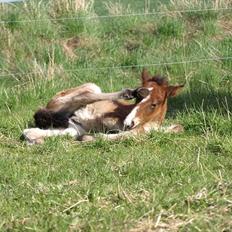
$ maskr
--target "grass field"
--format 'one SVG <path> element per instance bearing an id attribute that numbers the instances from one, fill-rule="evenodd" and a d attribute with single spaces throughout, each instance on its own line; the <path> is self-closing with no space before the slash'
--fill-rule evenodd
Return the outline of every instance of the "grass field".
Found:
<path id="1" fill-rule="evenodd" d="M 28 1 L 23 4 L 0 5 L 0 18 L 6 22 L 0 24 L 0 192 L 0 231 L 7 231 L 205 231 L 232 231 L 232 225 L 232 91 L 232 60 L 207 61 L 203 60 L 232 56 L 232 11 L 224 8 L 232 8 L 231 1 L 195 1 L 176 0 L 157 3 L 156 1 L 95 1 L 90 4 L 78 5 L 81 1 L 52 0 L 42 1 Z M 104 91 L 114 91 L 129 87 L 138 87 L 141 70 L 140 64 L 166 63 L 165 65 L 147 66 L 151 73 L 159 73 L 167 76 L 171 83 L 186 83 L 185 88 L 181 95 L 169 101 L 169 109 L 165 124 L 180 123 L 185 127 L 185 133 L 173 135 L 156 133 L 124 141 L 108 142 L 100 140 L 86 144 L 80 144 L 68 138 L 54 138 L 47 140 L 44 145 L 28 146 L 19 139 L 22 130 L 30 124 L 34 111 L 40 106 L 44 105 L 57 91 L 91 81 L 101 86 Z M 85 18 L 102 14 L 111 15 L 145 12 L 162 11 L 163 14 L 144 16 L 101 18 Z M 216 10 L 190 12 L 191 9 L 212 8 Z M 191 60 L 195 62 L 170 64 L 168 63 Z M 176 12 L 179 8 L 187 12 Z M 116 65 L 119 68 L 108 68 Z"/>

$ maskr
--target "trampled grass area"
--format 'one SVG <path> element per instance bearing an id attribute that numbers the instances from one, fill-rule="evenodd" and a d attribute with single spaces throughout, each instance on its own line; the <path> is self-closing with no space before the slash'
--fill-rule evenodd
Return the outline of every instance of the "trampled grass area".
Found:
<path id="1" fill-rule="evenodd" d="M 95 1 L 94 5 L 89 4 L 77 5 L 82 1 L 27 1 L 23 4 L 0 6 L 0 20 L 11 21 L 0 25 L 0 170 L 0 231 L 172 231 L 232 231 L 232 125 L 231 121 L 232 113 L 232 60 L 207 61 L 205 60 L 232 56 L 232 10 L 218 10 L 222 8 L 232 8 L 230 1 L 209 1 L 208 4 L 202 1 L 173 1 L 166 4 L 147 4 L 142 1 L 122 1 L 118 3 Z M 173 135 L 155 133 L 130 140 L 109 142 L 99 140 L 93 143 L 81 144 L 66 138 L 54 138 L 47 140 L 45 144 L 40 146 L 28 146 L 19 140 L 21 132 L 30 123 L 34 111 L 40 106 L 45 104 L 57 91 L 91 81 L 99 85 L 106 91 L 113 91 L 128 87 L 138 86 L 141 69 L 140 64 L 166 63 L 167 64 L 147 67 L 152 73 L 160 73 L 167 76 L 171 83 L 187 83 L 181 96 L 170 100 L 166 123 L 179 122 L 185 127 L 185 133 Z M 144 11 L 144 6 L 146 11 L 163 11 L 163 14 L 144 16 L 101 18 L 84 18 L 104 14 L 115 15 Z M 196 12 L 168 12 L 172 10 L 189 10 L 201 8 L 214 8 L 215 10 Z M 180 64 L 179 61 L 195 61 Z M 75 20 L 67 19 L 76 16 Z M 106 68 L 114 66 L 118 68 Z"/>

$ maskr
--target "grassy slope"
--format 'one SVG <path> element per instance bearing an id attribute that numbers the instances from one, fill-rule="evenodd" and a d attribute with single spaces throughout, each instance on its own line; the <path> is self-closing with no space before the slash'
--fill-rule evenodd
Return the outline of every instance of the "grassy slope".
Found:
<path id="1" fill-rule="evenodd" d="M 102 67 L 165 62 L 184 60 L 194 60 L 205 57 L 228 56 L 232 53 L 232 32 L 231 11 L 221 12 L 190 13 L 158 16 L 92 20 L 66 20 L 29 23 L 10 23 L 0 27 L 0 67 L 1 71 L 0 108 L 0 226 L 1 230 L 15 230 L 64 231 L 68 228 L 72 230 L 97 231 L 119 231 L 132 229 L 136 231 L 146 230 L 152 228 L 157 231 L 163 226 L 172 230 L 179 228 L 185 231 L 219 231 L 232 229 L 231 216 L 232 184 L 231 180 L 232 170 L 231 166 L 232 132 L 231 115 L 232 61 L 205 62 L 149 67 L 149 70 L 167 75 L 172 83 L 186 83 L 186 87 L 182 95 L 170 101 L 166 124 L 177 121 L 185 126 L 185 133 L 178 135 L 166 135 L 154 133 L 148 136 L 126 141 L 110 142 L 98 141 L 94 143 L 81 145 L 66 138 L 56 138 L 48 140 L 43 146 L 28 147 L 19 140 L 21 130 L 26 127 L 37 107 L 46 103 L 51 96 L 59 90 L 89 81 L 97 83 L 106 91 L 110 91 L 138 85 L 140 68 L 100 69 L 80 69 L 88 67 Z M 31 18 L 64 17 L 81 14 L 70 9 L 66 11 L 54 1 L 42 4 L 33 3 L 24 6 L 10 7 L 0 11 L 1 18 L 5 20 L 18 20 Z M 64 51 L 62 44 L 76 35 L 79 41 L 74 49 Z M 96 12 L 108 12 L 96 4 Z M 142 11 L 135 3 L 132 11 Z M 82 12 L 82 17 L 93 13 Z M 1 75 L 14 72 L 13 76 Z M 176 9 L 173 5 L 168 9 Z M 125 13 L 122 7 L 121 13 Z"/>

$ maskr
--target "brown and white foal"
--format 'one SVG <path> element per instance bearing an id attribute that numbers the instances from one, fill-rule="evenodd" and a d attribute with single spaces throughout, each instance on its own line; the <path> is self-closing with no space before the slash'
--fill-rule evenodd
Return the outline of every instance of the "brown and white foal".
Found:
<path id="1" fill-rule="evenodd" d="M 91 132 L 100 133 L 102 138 L 111 140 L 138 135 L 138 134 L 150 132 L 152 130 L 157 130 L 165 132 L 179 132 L 183 130 L 182 126 L 178 125 L 174 125 L 167 127 L 162 127 L 161 125 L 165 117 L 167 109 L 167 101 L 168 97 L 175 96 L 184 85 L 170 86 L 165 78 L 156 76 L 152 77 L 145 69 L 142 73 L 142 87 L 135 90 L 127 89 L 123 91 L 115 93 L 101 93 L 101 89 L 94 84 L 90 83 L 58 93 L 48 104 L 45 108 L 38 110 L 34 117 L 37 128 L 24 129 L 23 135 L 29 144 L 42 143 L 45 137 L 64 135 L 69 135 L 81 141 L 87 141 L 94 140 L 95 136 L 87 135 Z M 128 99 L 136 97 L 136 102 L 132 103 L 120 100 L 120 98 Z M 52 129 L 48 127 L 52 125 Z"/>

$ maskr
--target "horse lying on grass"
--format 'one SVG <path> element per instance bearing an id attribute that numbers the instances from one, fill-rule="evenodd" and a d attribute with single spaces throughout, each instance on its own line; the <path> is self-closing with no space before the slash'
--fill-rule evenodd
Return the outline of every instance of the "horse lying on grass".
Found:
<path id="1" fill-rule="evenodd" d="M 70 89 L 59 93 L 48 103 L 46 107 L 37 111 L 34 116 L 36 128 L 24 129 L 23 136 L 29 144 L 34 144 L 43 143 L 45 137 L 68 135 L 80 141 L 91 141 L 97 138 L 93 135 L 89 135 L 90 132 L 99 133 L 103 139 L 112 140 L 134 136 L 143 133 L 147 133 L 153 130 L 165 132 L 177 133 L 183 131 L 183 127 L 179 124 L 166 127 L 161 126 L 167 110 L 167 101 L 168 97 L 176 96 L 179 91 L 184 87 L 180 85 L 173 86 L 168 84 L 168 82 L 165 78 L 157 76 L 152 76 L 144 69 L 141 76 L 143 86 L 134 90 L 128 89 L 114 93 L 102 93 L 100 88 L 97 85 L 90 83 L 85 84 L 76 88 Z M 135 103 L 119 100 L 117 99 L 131 99 L 136 98 Z"/>

